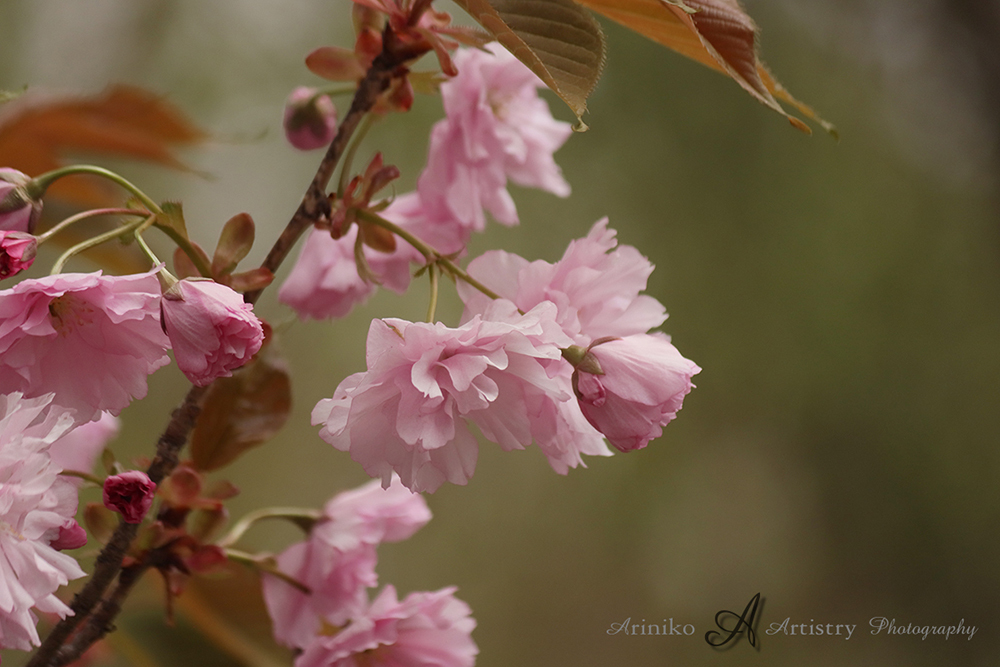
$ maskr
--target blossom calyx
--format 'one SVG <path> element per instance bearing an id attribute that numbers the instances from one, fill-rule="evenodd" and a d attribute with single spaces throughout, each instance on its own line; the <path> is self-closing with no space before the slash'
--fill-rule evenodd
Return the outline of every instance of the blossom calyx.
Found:
<path id="1" fill-rule="evenodd" d="M 155 494 L 156 486 L 145 472 L 137 471 L 128 471 L 123 473 L 106 478 L 103 487 L 103 503 L 105 507 L 121 514 L 126 523 L 139 524 L 152 505 Z"/>
<path id="2" fill-rule="evenodd" d="M 42 208 L 42 201 L 33 196 L 30 185 L 33 181 L 29 176 L 17 170 L 9 168 L 0 168 L 0 230 L 27 232 L 33 231 L 35 224 L 40 216 Z"/>
<path id="3" fill-rule="evenodd" d="M 197 386 L 206 386 L 217 378 L 231 376 L 232 371 L 246 363 L 261 347 L 264 335 L 261 322 L 253 313 L 252 305 L 244 302 L 242 296 L 230 288 L 208 279 L 188 278 L 179 281 L 167 290 L 161 302 L 161 315 L 163 328 L 170 340 L 178 366 L 188 379 Z"/>

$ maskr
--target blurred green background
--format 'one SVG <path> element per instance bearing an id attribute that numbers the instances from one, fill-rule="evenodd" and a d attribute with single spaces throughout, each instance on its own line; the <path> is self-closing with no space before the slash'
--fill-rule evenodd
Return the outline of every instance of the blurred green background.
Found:
<path id="1" fill-rule="evenodd" d="M 838 126 L 842 140 L 803 136 L 728 80 L 616 26 L 605 23 L 610 47 L 606 72 L 590 104 L 589 132 L 574 136 L 556 156 L 575 192 L 568 200 L 515 189 L 522 224 L 513 230 L 495 226 L 472 243 L 472 256 L 495 246 L 552 262 L 600 216 L 608 215 L 622 242 L 636 246 L 658 266 L 648 287 L 672 315 L 664 327 L 681 351 L 704 368 L 677 421 L 645 451 L 589 461 L 589 468 L 557 476 L 537 450 L 504 454 L 486 443 L 470 485 L 444 488 L 427 498 L 436 518 L 413 539 L 380 548 L 379 576 L 403 593 L 455 584 L 475 613 L 481 665 L 995 665 L 1000 592 L 997 406 L 1000 398 L 1000 282 L 997 181 L 996 2 L 981 2 L 987 19 L 963 21 L 972 3 L 905 3 L 757 0 L 746 7 L 763 29 L 763 57 L 784 85 Z M 255 263 L 291 215 L 320 158 L 287 147 L 279 125 L 284 99 L 293 86 L 320 83 L 302 65 L 314 46 L 351 43 L 347 0 L 87 0 L 4 0 L 0 5 L 0 88 L 97 93 L 109 82 L 129 82 L 163 94 L 215 137 L 183 159 L 208 178 L 126 162 L 112 164 L 157 198 L 183 200 L 193 237 L 209 248 L 226 218 L 247 210 L 259 224 Z M 234 517 L 262 505 L 318 506 L 334 493 L 367 480 L 359 466 L 318 439 L 309 410 L 348 374 L 363 369 L 363 339 L 372 316 L 424 317 L 427 286 L 419 280 L 405 297 L 384 292 L 344 321 L 297 323 L 269 290 L 257 310 L 280 329 L 280 343 L 294 375 L 294 414 L 279 437 L 224 471 L 244 492 L 231 503 Z M 238 664 L 241 650 L 258 666 L 286 662 L 252 614 L 255 584 L 214 581 L 240 613 L 226 628 L 205 604 L 181 605 L 177 630 L 165 628 L 158 581 L 134 599 L 113 645 L 124 664 Z M 375 127 L 361 154 L 380 150 L 404 172 L 398 192 L 412 188 L 425 159 L 428 128 L 442 114 L 438 98 L 419 97 L 410 116 L 393 116 Z M 151 377 L 149 398 L 128 408 L 115 450 L 123 458 L 145 455 L 188 385 L 174 367 Z M 744 642 L 720 654 L 703 641 L 719 609 L 740 611 L 757 591 L 763 596 L 757 652 Z M 974 639 L 870 635 L 869 619 L 881 615 L 903 625 L 978 625 Z M 764 636 L 770 622 L 858 624 L 851 638 Z M 608 636 L 607 629 L 625 620 L 693 624 L 693 637 Z M 298 536 L 291 527 L 261 526 L 246 537 L 248 548 L 278 551 Z M 448 289 L 439 316 L 455 325 L 460 309 Z M 195 628 L 233 642 L 224 657 Z M 550 95 L 556 116 L 572 116 Z"/>

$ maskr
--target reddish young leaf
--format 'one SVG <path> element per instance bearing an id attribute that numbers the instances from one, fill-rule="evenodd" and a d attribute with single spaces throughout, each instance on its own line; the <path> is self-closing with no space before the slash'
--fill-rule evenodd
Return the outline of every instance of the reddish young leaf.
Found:
<path id="1" fill-rule="evenodd" d="M 286 422 L 291 408 L 291 393 L 290 380 L 285 365 L 271 344 L 266 345 L 251 362 L 227 378 L 220 378 L 211 385 L 205 398 L 202 411 L 192 435 L 191 444 L 192 463 L 195 469 L 205 472 L 219 469 L 229 464 L 248 450 L 265 442 L 278 432 Z"/>
<path id="2" fill-rule="evenodd" d="M 572 0 L 454 0 L 498 41 L 545 82 L 570 108 L 581 119 L 579 129 L 585 128 L 582 121 L 587 99 L 595 87 L 603 68 L 605 56 L 605 40 L 599 25 L 589 13 L 583 10 Z"/>
<path id="3" fill-rule="evenodd" d="M 95 97 L 40 97 L 30 92 L 3 107 L 0 116 L 0 164 L 18 169 L 33 177 L 61 166 L 68 155 L 91 154 L 124 157 L 152 162 L 178 169 L 187 169 L 174 155 L 172 148 L 204 141 L 207 135 L 195 126 L 179 111 L 161 97 L 135 87 L 118 85 Z M 108 190 L 104 183 L 91 177 L 78 176 L 61 180 L 52 186 L 50 193 L 80 206 L 101 206 L 109 203 Z"/>
<path id="4" fill-rule="evenodd" d="M 820 118 L 808 107 L 795 99 L 782 88 L 759 60 L 757 54 L 757 29 L 753 21 L 736 0 L 686 0 L 682 3 L 663 0 L 575 0 L 580 4 L 700 63 L 728 75 L 757 100 L 789 119 L 793 126 L 808 133 L 810 128 L 799 119 L 788 115 L 775 98 L 782 99 L 819 124 L 834 135 L 834 127 Z"/>

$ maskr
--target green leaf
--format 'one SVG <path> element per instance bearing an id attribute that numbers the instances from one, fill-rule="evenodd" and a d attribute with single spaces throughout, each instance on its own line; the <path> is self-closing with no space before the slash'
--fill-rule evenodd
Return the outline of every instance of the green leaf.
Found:
<path id="1" fill-rule="evenodd" d="M 285 365 L 271 344 L 265 346 L 255 359 L 229 377 L 216 380 L 207 392 L 202 411 L 192 435 L 191 450 L 194 469 L 205 472 L 220 469 L 233 461 L 250 449 L 264 443 L 279 431 L 287 420 L 291 406 L 291 384 Z"/>
<path id="2" fill-rule="evenodd" d="M 586 102 L 595 87 L 603 68 L 606 50 L 604 35 L 599 25 L 590 13 L 571 0 L 454 0 L 516 57 L 540 77 L 570 108 L 579 120 L 586 110 Z"/>

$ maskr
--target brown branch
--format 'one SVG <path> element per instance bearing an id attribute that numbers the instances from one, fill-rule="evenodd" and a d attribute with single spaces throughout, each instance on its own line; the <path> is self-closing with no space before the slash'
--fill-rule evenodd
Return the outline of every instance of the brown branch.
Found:
<path id="1" fill-rule="evenodd" d="M 302 233 L 311 225 L 328 217 L 331 211 L 326 189 L 336 167 L 359 123 L 374 106 L 379 96 L 389 88 L 395 72 L 401 64 L 396 57 L 384 50 L 373 62 L 365 77 L 360 83 L 349 111 L 341 124 L 297 210 L 267 255 L 261 266 L 275 273 Z M 245 301 L 252 304 L 256 302 L 263 289 L 259 289 L 244 294 Z"/>
<path id="2" fill-rule="evenodd" d="M 122 561 L 137 533 L 138 525 L 121 522 L 110 540 L 97 557 L 92 577 L 74 598 L 70 608 L 74 614 L 58 622 L 25 667 L 57 667 L 77 658 L 95 641 L 108 632 L 134 582 L 145 568 L 133 575 L 130 570 L 122 573 L 117 586 L 107 600 L 102 599 L 109 586 L 122 569 Z M 388 30 L 383 42 L 385 47 L 359 84 L 351 106 L 294 215 L 272 247 L 262 265 L 273 273 L 277 270 L 303 232 L 312 224 L 329 216 L 330 204 L 326 194 L 326 189 L 338 162 L 362 118 L 373 108 L 380 95 L 388 89 L 403 63 L 414 55 L 393 50 L 394 40 Z M 147 472 L 153 482 L 158 484 L 177 467 L 179 454 L 194 426 L 207 387 L 192 387 L 181 406 L 175 409 L 167 426 L 157 445 L 157 453 Z M 71 645 L 62 646 L 85 618 L 88 622 Z M 255 290 L 244 295 L 245 301 L 255 303 L 263 290 Z"/>

